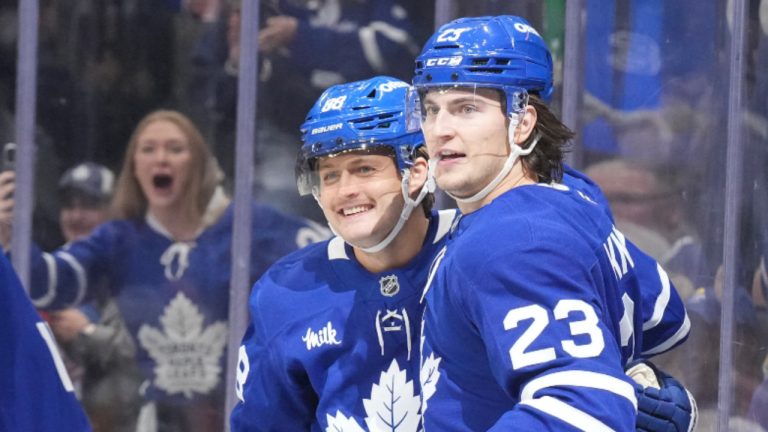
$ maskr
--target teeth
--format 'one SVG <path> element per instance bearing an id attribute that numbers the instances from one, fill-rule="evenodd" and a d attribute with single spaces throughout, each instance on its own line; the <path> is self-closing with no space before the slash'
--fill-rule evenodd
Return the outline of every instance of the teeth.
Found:
<path id="1" fill-rule="evenodd" d="M 355 206 L 357 207 L 347 208 L 343 209 L 343 212 L 344 216 L 347 216 L 359 213 L 366 211 L 370 209 L 370 206 Z"/>
<path id="2" fill-rule="evenodd" d="M 444 151 L 442 151 L 438 154 L 441 159 L 443 158 L 454 157 L 458 156 L 460 153 L 455 152 L 446 150 Z"/>

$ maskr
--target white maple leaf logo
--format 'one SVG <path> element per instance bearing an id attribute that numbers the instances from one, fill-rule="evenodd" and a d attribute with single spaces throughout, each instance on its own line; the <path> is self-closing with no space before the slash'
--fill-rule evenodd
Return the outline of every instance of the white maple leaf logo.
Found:
<path id="1" fill-rule="evenodd" d="M 160 330 L 148 325 L 143 325 L 138 332 L 138 338 L 141 345 L 155 362 L 155 385 L 169 394 L 182 393 L 189 399 L 196 393 L 205 394 L 215 388 L 219 382 L 221 371 L 220 361 L 226 341 L 227 327 L 225 322 L 219 321 L 203 329 L 204 316 L 193 302 L 182 293 L 178 293 L 165 309 L 160 319 L 162 326 Z"/>
<path id="2" fill-rule="evenodd" d="M 419 408 L 420 404 L 420 397 L 414 394 L 413 382 L 408 380 L 406 371 L 400 369 L 396 360 L 393 360 L 387 371 L 382 372 L 379 383 L 372 386 L 370 399 L 364 399 L 363 403 L 367 416 L 365 420 L 369 431 L 416 432 L 420 422 Z"/>
<path id="3" fill-rule="evenodd" d="M 423 415 L 427 408 L 427 402 L 435 392 L 437 383 L 440 377 L 439 366 L 442 359 L 439 357 L 435 357 L 434 353 L 430 353 L 429 357 L 423 359 L 420 371 L 420 378 L 422 401 L 421 414 Z"/>
<path id="4" fill-rule="evenodd" d="M 348 418 L 339 411 L 336 414 L 333 418 L 330 414 L 326 414 L 328 425 L 325 431 L 328 432 L 365 432 L 363 428 L 358 424 L 354 418 Z"/>

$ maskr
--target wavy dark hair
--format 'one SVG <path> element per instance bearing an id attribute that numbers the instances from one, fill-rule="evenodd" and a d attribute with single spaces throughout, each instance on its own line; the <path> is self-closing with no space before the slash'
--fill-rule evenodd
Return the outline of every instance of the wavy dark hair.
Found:
<path id="1" fill-rule="evenodd" d="M 521 147 L 527 148 L 535 136 L 539 135 L 539 141 L 531 154 L 522 157 L 521 162 L 526 173 L 535 177 L 538 182 L 548 183 L 562 181 L 564 157 L 569 150 L 571 140 L 575 135 L 548 107 L 536 94 L 530 94 L 528 104 L 537 111 L 537 121 L 532 134 Z"/>

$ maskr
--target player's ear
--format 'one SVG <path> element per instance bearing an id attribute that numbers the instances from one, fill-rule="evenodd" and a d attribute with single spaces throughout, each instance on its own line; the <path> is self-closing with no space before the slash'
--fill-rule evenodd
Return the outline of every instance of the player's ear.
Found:
<path id="1" fill-rule="evenodd" d="M 526 106 L 516 130 L 515 135 L 515 144 L 519 145 L 526 142 L 532 133 L 537 122 L 537 113 L 534 107 L 530 105 L 526 105 Z"/>
<path id="2" fill-rule="evenodd" d="M 428 164 L 426 159 L 422 157 L 417 157 L 414 161 L 413 165 L 410 169 L 410 174 L 409 193 L 412 195 L 421 189 L 425 182 L 426 182 L 428 170 Z"/>

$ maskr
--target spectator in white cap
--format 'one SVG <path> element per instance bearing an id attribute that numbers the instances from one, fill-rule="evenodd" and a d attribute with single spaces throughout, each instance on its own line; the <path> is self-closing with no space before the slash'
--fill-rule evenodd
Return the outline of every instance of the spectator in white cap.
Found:
<path id="1" fill-rule="evenodd" d="M 75 166 L 65 172 L 59 182 L 59 190 L 62 201 L 62 207 L 60 213 L 60 224 L 62 232 L 67 243 L 87 235 L 99 224 L 107 220 L 109 213 L 109 204 L 112 195 L 114 183 L 114 173 L 106 167 L 90 162 L 86 162 Z"/>
<path id="2" fill-rule="evenodd" d="M 68 369 L 77 387 L 78 395 L 95 430 L 118 432 L 134 430 L 140 404 L 139 388 L 141 381 L 135 361 L 135 346 L 114 301 L 105 286 L 101 288 L 92 302 L 47 313 L 49 321 L 56 338 L 66 354 Z M 114 187 L 114 174 L 107 167 L 91 162 L 85 162 L 77 165 L 66 171 L 59 180 L 58 189 L 61 202 L 59 217 L 60 227 L 67 244 L 89 235 L 94 228 L 110 219 L 109 207 Z"/>

